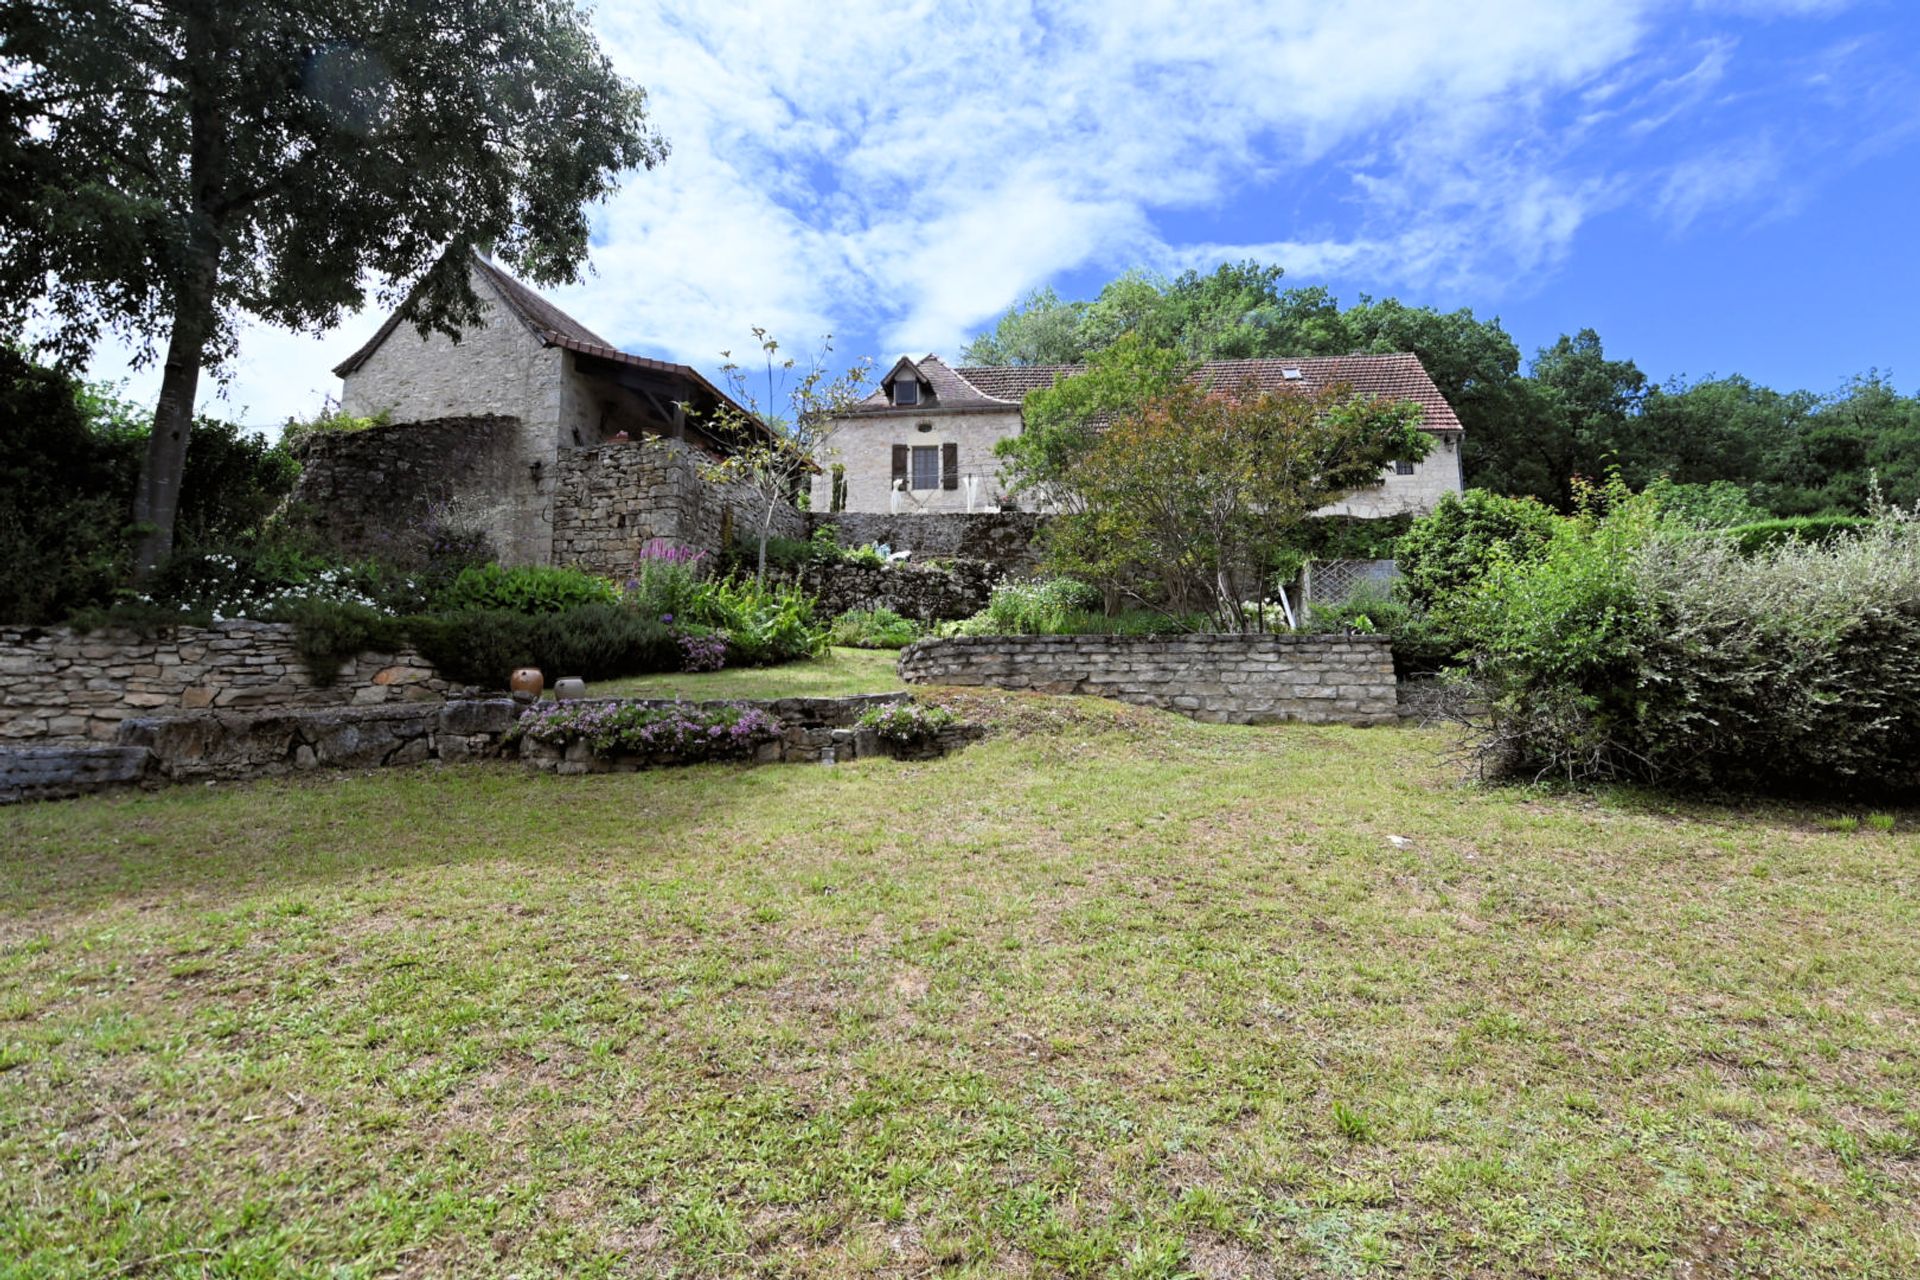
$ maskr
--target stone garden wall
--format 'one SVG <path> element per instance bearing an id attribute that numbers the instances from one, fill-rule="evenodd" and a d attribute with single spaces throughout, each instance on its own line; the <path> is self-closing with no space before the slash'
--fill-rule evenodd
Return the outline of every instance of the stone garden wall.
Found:
<path id="1" fill-rule="evenodd" d="M 342 666 L 332 685 L 316 684 L 295 650 L 291 625 L 231 620 L 206 628 L 178 627 L 165 634 L 143 635 L 115 629 L 83 634 L 65 628 L 0 630 L 0 740 L 67 739 L 111 740 L 124 718 L 170 711 L 359 705 L 401 701 L 439 701 L 451 688 L 421 656 L 407 649 L 395 654 L 365 654 Z"/>
<path id="2" fill-rule="evenodd" d="M 896 551 L 911 550 L 914 559 L 961 558 L 985 562 L 1003 575 L 1030 573 L 1039 563 L 1034 543 L 1048 516 L 1027 512 L 889 514 L 856 512 L 814 513 L 807 516 L 809 532 L 824 525 L 834 528 L 839 545 L 850 548 L 876 543 L 884 544 Z"/>
<path id="3" fill-rule="evenodd" d="M 632 756 L 596 756 L 580 741 L 563 748 L 508 738 L 524 708 L 508 698 L 357 706 L 229 711 L 129 717 L 118 725 L 113 744 L 69 741 L 0 746 L 0 804 L 71 797 L 118 787 L 243 780 L 328 769 L 364 769 L 516 757 L 530 767 L 563 775 L 628 771 L 662 763 Z M 904 748 L 855 723 L 865 711 L 910 699 L 905 693 L 834 698 L 797 698 L 748 702 L 781 722 L 781 736 L 757 746 L 754 763 L 842 763 L 873 756 L 927 758 L 954 750 L 983 735 L 981 726 L 957 723 L 942 730 L 934 741 Z M 646 699 L 645 705 L 675 705 Z"/>
<path id="4" fill-rule="evenodd" d="M 1160 638 L 1132 638 L 1096 636 L 960 637 L 921 640 L 901 653 L 899 672 L 908 683 L 993 686 L 1049 693 L 1084 693 L 1178 711 L 1204 721 L 1239 723 L 1303 722 L 1372 725 L 1398 722 L 1396 678 L 1388 639 L 1373 636 L 1207 634 Z"/>
<path id="5" fill-rule="evenodd" d="M 985 608 L 999 574 L 983 561 L 955 560 L 937 567 L 909 563 L 884 566 L 843 562 L 808 564 L 801 573 L 801 585 L 820 600 L 817 616 L 830 618 L 850 609 L 888 608 L 905 617 L 925 622 L 965 619 Z"/>
<path id="6" fill-rule="evenodd" d="M 730 535 L 736 540 L 756 537 L 764 508 L 760 497 L 743 484 L 717 485 L 700 477 L 700 468 L 716 461 L 692 444 L 667 438 L 645 437 L 637 440 L 561 451 L 555 469 L 551 562 L 619 579 L 630 574 L 645 543 L 657 538 L 717 555 Z M 772 534 L 797 539 L 807 535 L 806 520 L 796 508 L 783 502 L 776 506 Z"/>
<path id="7" fill-rule="evenodd" d="M 519 418 L 494 415 L 444 418 L 309 436 L 300 446 L 302 471 L 290 499 L 290 510 L 343 553 L 393 560 L 419 551 L 431 506 L 452 501 L 463 519 L 484 528 L 495 553 L 507 563 L 547 563 L 551 548 L 552 478 L 533 469 L 529 430 Z"/>

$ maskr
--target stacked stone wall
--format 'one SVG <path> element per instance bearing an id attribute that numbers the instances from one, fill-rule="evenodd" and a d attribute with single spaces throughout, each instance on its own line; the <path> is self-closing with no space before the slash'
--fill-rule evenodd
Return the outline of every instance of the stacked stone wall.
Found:
<path id="1" fill-rule="evenodd" d="M 550 556 L 553 482 L 545 461 L 537 471 L 525 424 L 515 417 L 478 416 L 445 418 L 310 436 L 300 447 L 302 472 L 289 501 L 295 517 L 309 522 L 314 531 L 345 553 L 403 561 L 422 552 L 431 508 L 450 501 L 461 519 L 484 528 L 495 554 L 509 564 L 545 564 Z"/>
<path id="2" fill-rule="evenodd" d="M 1379 636 L 1203 634 L 1163 638 L 1132 638 L 1095 636 L 961 637 L 922 640 L 902 652 L 898 670 L 907 683 L 992 686 L 1048 693 L 1083 693 L 1177 711 L 1204 721 L 1254 724 L 1288 721 L 1374 725 L 1398 722 L 1397 686 L 1389 641 Z"/>
<path id="3" fill-rule="evenodd" d="M 850 609 L 888 608 L 899 615 L 924 622 L 965 619 L 985 608 L 999 573 L 981 561 L 955 560 L 935 568 L 909 563 L 884 566 L 843 562 L 807 565 L 801 575 L 801 586 L 819 600 L 821 616 L 832 617 Z"/>
<path id="4" fill-rule="evenodd" d="M 1038 566 L 1037 538 L 1048 516 L 1027 512 L 882 514 L 861 512 L 815 513 L 808 515 L 808 535 L 821 526 L 833 528 L 839 545 L 847 548 L 882 543 L 896 551 L 909 550 L 917 561 L 933 558 L 959 558 L 984 562 L 1002 574 L 1029 574 Z"/>
<path id="5" fill-rule="evenodd" d="M 148 635 L 118 630 L 83 633 L 64 628 L 0 630 L 0 739 L 112 739 L 121 721 L 133 716 L 190 710 L 363 705 L 396 701 L 439 701 L 452 689 L 423 657 L 409 649 L 392 654 L 363 654 L 342 665 L 331 685 L 316 682 L 295 649 L 293 628 L 286 624 L 229 621 L 206 628 L 183 627 Z"/>
<path id="6" fill-rule="evenodd" d="M 648 437 L 637 440 L 561 451 L 556 467 L 552 546 L 552 562 L 616 578 L 631 573 L 643 547 L 655 538 L 718 556 L 729 530 L 736 541 L 756 537 L 765 511 L 765 500 L 743 483 L 718 484 L 701 476 L 701 470 L 717 461 L 692 444 L 668 438 Z M 776 503 L 771 531 L 774 536 L 799 539 L 807 534 L 805 518 L 789 502 Z"/>

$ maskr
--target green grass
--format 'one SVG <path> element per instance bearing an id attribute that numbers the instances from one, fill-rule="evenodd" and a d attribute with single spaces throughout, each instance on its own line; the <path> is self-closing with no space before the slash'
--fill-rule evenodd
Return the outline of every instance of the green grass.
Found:
<path id="1" fill-rule="evenodd" d="M 739 668 L 707 673 L 667 673 L 598 682 L 589 685 L 589 696 L 707 699 L 768 699 L 798 696 L 824 697 L 899 691 L 905 688 L 895 672 L 898 652 L 835 647 L 820 659 L 764 668 Z"/>
<path id="2" fill-rule="evenodd" d="M 1920 1270 L 1920 848 L 1907 817 L 1881 839 L 1822 830 L 1823 812 L 1765 805 L 1746 810 L 1462 786 L 1438 732 L 1205 726 L 1101 703 L 974 695 L 1018 728 L 936 763 L 730 767 L 562 779 L 482 766 L 170 790 L 0 811 L 0 1276 L 293 1276 L 1907 1276 Z"/>

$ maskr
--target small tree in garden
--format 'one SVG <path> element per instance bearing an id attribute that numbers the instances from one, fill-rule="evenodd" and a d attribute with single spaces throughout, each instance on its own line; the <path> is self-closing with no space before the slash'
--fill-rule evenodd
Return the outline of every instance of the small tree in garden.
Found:
<path id="1" fill-rule="evenodd" d="M 836 377 L 829 374 L 825 359 L 832 351 L 832 335 L 823 336 L 820 349 L 802 370 L 796 358 L 780 355 L 780 345 L 765 328 L 755 327 L 752 331 L 762 353 L 765 394 L 758 396 L 744 367 L 732 360 L 731 352 L 721 353 L 729 362 L 721 366 L 734 400 L 745 407 L 744 412 L 724 406 L 712 416 L 716 427 L 744 442 L 725 460 L 702 470 L 703 478 L 719 483 L 738 483 L 750 489 L 758 500 L 756 581 L 765 582 L 768 541 L 780 502 L 793 501 L 822 463 L 838 420 L 865 394 L 873 363 L 863 356 Z"/>
<path id="2" fill-rule="evenodd" d="M 1430 444 L 1419 430 L 1416 405 L 1357 398 L 1340 386 L 1312 396 L 1247 386 L 1232 390 L 1209 389 L 1182 382 L 1115 420 L 1066 475 L 1084 509 L 1061 516 L 1049 555 L 1056 569 L 1088 575 L 1111 591 L 1146 599 L 1157 596 L 1178 612 L 1202 612 L 1225 631 L 1246 629 L 1241 601 L 1264 596 L 1266 571 L 1297 526 L 1317 509 L 1371 483 L 1392 460 L 1422 457 Z"/>

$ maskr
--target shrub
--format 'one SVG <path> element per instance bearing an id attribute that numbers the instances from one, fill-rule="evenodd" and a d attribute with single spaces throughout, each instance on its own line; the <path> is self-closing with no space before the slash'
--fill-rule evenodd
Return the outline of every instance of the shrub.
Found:
<path id="1" fill-rule="evenodd" d="M 1421 610 L 1444 606 L 1450 598 L 1477 582 L 1496 555 L 1522 564 L 1540 557 L 1552 536 L 1557 518 L 1547 507 L 1530 498 L 1508 498 L 1482 490 L 1467 490 L 1459 494 L 1446 493 L 1431 514 L 1414 522 L 1392 550 L 1402 576 L 1398 588 L 1404 598 Z"/>
<path id="2" fill-rule="evenodd" d="M 703 631 L 697 632 L 685 632 L 679 635 L 678 641 L 682 654 L 681 669 L 688 672 L 712 672 L 724 668 L 728 647 L 728 635 L 723 631 Z"/>
<path id="3" fill-rule="evenodd" d="M 421 652 L 443 676 L 453 681 L 495 690 L 504 688 L 512 671 L 520 667 L 541 665 L 535 622 L 529 615 L 505 610 L 463 610 L 409 619 L 409 635 Z"/>
<path id="4" fill-rule="evenodd" d="M 903 746 L 922 746 L 935 740 L 942 731 L 955 723 L 955 715 L 944 708 L 925 706 L 910 702 L 874 707 L 863 714 L 856 723 L 858 727 L 872 729 L 884 740 Z"/>
<path id="5" fill-rule="evenodd" d="M 919 624 L 898 614 L 890 609 L 881 607 L 868 610 L 855 609 L 844 612 L 835 619 L 831 626 L 830 643 L 838 646 L 875 649 L 900 649 L 914 642 L 922 633 Z"/>
<path id="6" fill-rule="evenodd" d="M 409 619 L 406 630 L 424 656 L 449 679 L 493 689 L 504 687 L 511 672 L 521 666 L 536 666 L 551 679 L 572 675 L 591 680 L 679 669 L 682 656 L 675 634 L 665 625 L 617 605 L 598 604 L 539 616 L 508 610 L 466 610 Z"/>
<path id="7" fill-rule="evenodd" d="M 601 702 L 572 701 L 539 704 L 525 711 L 509 735 L 511 739 L 527 738 L 545 745 L 561 747 L 584 740 L 596 754 L 636 754 L 682 762 L 738 757 L 750 753 L 758 744 L 778 738 L 782 725 L 762 709 L 736 704 L 712 706 L 678 703 L 665 706 L 618 700 Z"/>
<path id="8" fill-rule="evenodd" d="M 1660 537 L 1657 503 L 1616 498 L 1609 514 L 1565 521 L 1540 561 L 1496 565 L 1472 601 L 1473 672 L 1490 709 L 1481 751 L 1497 771 L 1560 775 L 1576 781 L 1623 780 L 1678 786 L 1753 790 L 1902 791 L 1920 783 L 1920 523 L 1910 516 L 1884 515 L 1867 528 L 1839 533 L 1824 545 L 1790 540 L 1746 558 L 1735 539 Z"/>
<path id="9" fill-rule="evenodd" d="M 1743 556 L 1755 556 L 1763 551 L 1791 542 L 1818 545 L 1828 544 L 1844 534 L 1858 532 L 1874 523 L 1868 518 L 1839 515 L 1825 515 L 1764 520 L 1717 529 L 1713 535 L 1731 540 Z"/>
<path id="10" fill-rule="evenodd" d="M 666 625 L 617 605 L 598 603 L 540 616 L 534 620 L 533 637 L 537 665 L 552 677 L 578 676 L 590 680 L 680 669 L 683 656 L 677 635 Z"/>
<path id="11" fill-rule="evenodd" d="M 887 554 L 876 544 L 871 543 L 859 547 L 849 548 L 839 554 L 839 558 L 846 563 L 873 566 L 882 566 L 887 563 Z"/>
<path id="12" fill-rule="evenodd" d="M 729 659 L 736 665 L 759 666 L 817 656 L 827 647 L 828 629 L 815 621 L 815 599 L 797 587 L 783 584 L 760 584 L 748 576 L 701 582 L 680 621 L 723 630 L 729 637 Z"/>
<path id="13" fill-rule="evenodd" d="M 273 619 L 293 624 L 295 648 L 316 685 L 333 685 L 342 665 L 364 652 L 393 652 L 404 645 L 407 631 L 401 620 L 367 605 L 317 598 L 292 600 L 273 610 Z"/>
<path id="14" fill-rule="evenodd" d="M 617 603 L 619 594 L 610 582 L 573 568 L 489 564 L 465 568 L 457 575 L 436 602 L 440 609 L 450 611 L 479 610 L 503 610 L 526 614 L 555 613 L 580 606 Z"/>
<path id="15" fill-rule="evenodd" d="M 697 563 L 671 559 L 643 557 L 635 566 L 634 573 L 625 585 L 625 600 L 635 612 L 671 624 L 692 615 L 702 590 Z"/>

